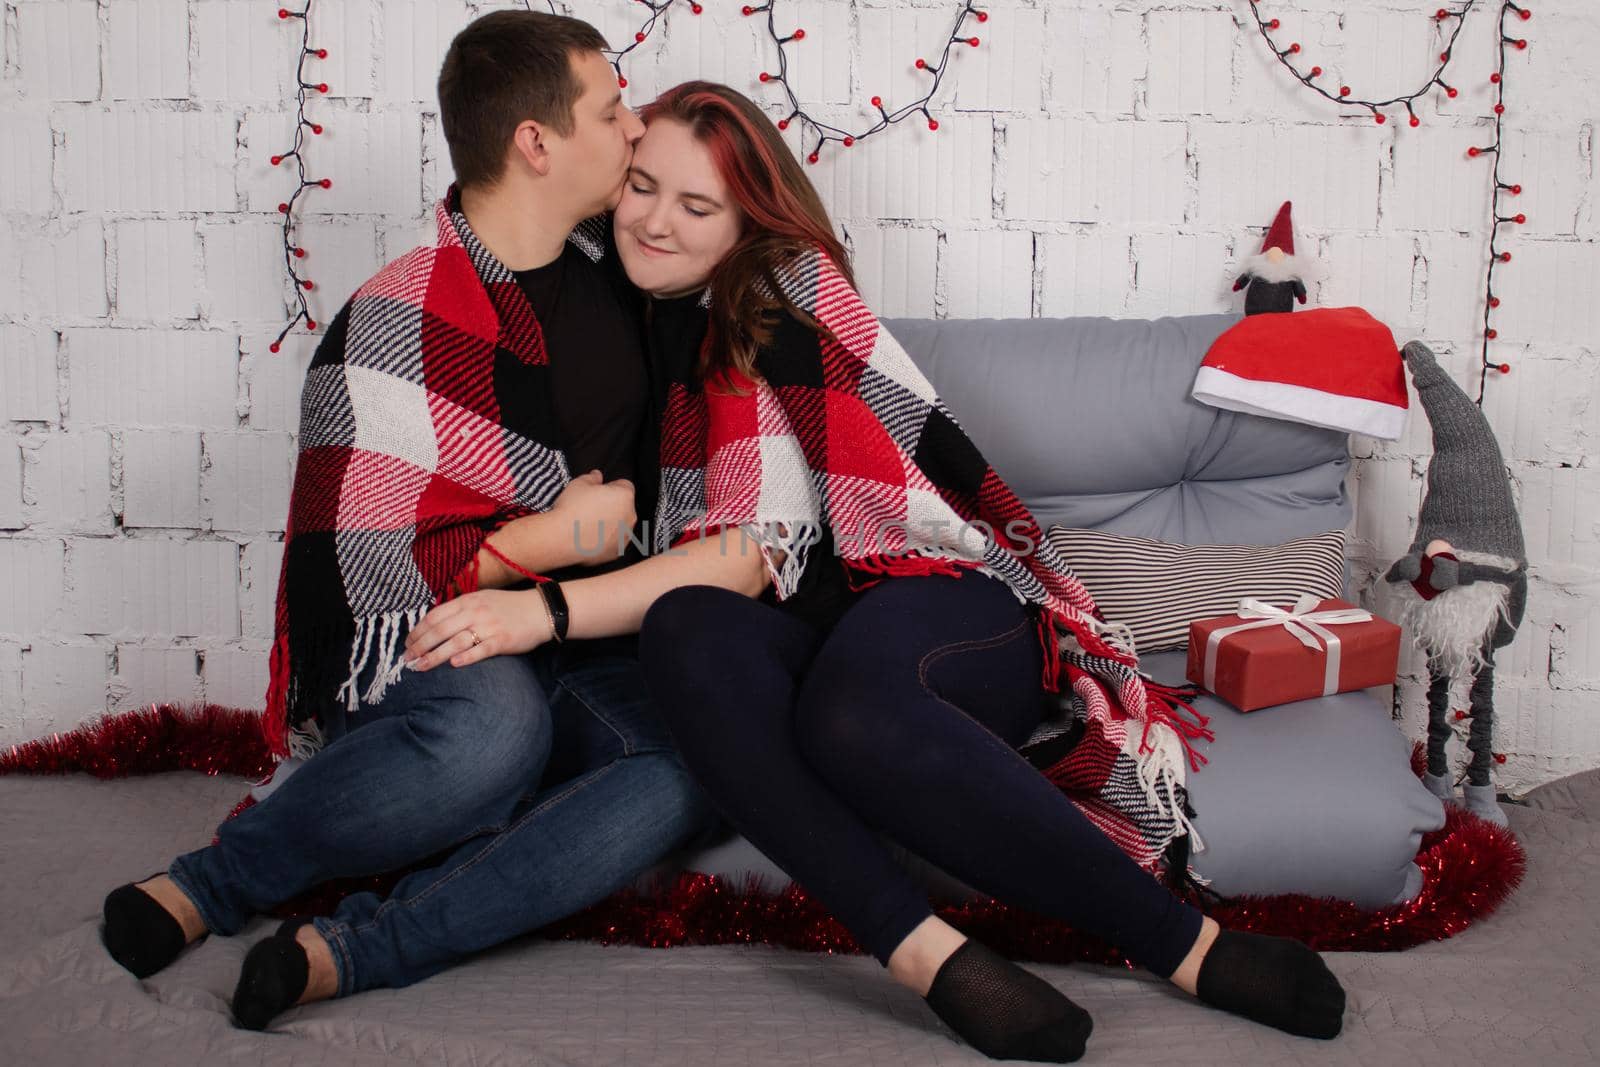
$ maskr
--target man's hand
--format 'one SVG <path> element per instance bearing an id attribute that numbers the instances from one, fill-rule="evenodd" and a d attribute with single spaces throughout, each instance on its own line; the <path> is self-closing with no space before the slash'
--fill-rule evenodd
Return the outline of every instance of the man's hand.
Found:
<path id="1" fill-rule="evenodd" d="M 405 659 L 411 668 L 424 672 L 448 661 L 452 667 L 463 667 L 495 655 L 525 653 L 541 646 L 553 637 L 551 620 L 537 589 L 515 591 L 489 590 L 468 593 L 435 607 L 409 632 L 405 644 Z"/>
<path id="2" fill-rule="evenodd" d="M 551 513 L 562 537 L 570 537 L 573 562 L 593 567 L 616 559 L 623 554 L 627 537 L 636 520 L 634 486 L 627 478 L 604 483 L 601 471 L 594 470 L 572 480 L 555 501 Z"/>

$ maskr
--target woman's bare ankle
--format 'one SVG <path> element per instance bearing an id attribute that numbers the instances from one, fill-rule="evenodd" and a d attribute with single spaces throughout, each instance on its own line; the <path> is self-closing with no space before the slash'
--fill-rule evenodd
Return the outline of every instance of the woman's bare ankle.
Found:
<path id="1" fill-rule="evenodd" d="M 926 996 L 941 966 L 967 940 L 966 936 L 935 916 L 930 916 L 924 920 L 898 945 L 888 960 L 888 970 L 896 981 L 922 996 Z"/>
<path id="2" fill-rule="evenodd" d="M 186 943 L 191 943 L 206 933 L 206 927 L 195 905 L 167 874 L 161 874 L 144 882 L 137 884 L 137 888 L 153 899 L 179 923 L 183 931 Z"/>
<path id="3" fill-rule="evenodd" d="M 331 998 L 338 993 L 338 974 L 330 946 L 313 925 L 307 924 L 297 929 L 295 937 L 307 956 L 308 974 L 306 988 L 299 1000 L 302 1004 Z"/>
<path id="4" fill-rule="evenodd" d="M 1197 994 L 1199 973 L 1204 959 L 1220 932 L 1220 926 L 1211 918 L 1205 917 L 1198 937 L 1192 948 L 1168 980 L 1192 996 Z"/>

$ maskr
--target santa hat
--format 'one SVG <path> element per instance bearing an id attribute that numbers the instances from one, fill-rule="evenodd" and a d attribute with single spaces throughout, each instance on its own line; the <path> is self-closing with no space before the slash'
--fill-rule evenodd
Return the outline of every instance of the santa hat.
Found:
<path id="1" fill-rule="evenodd" d="M 1278 211 L 1264 238 L 1260 253 L 1244 258 L 1238 265 L 1239 274 L 1248 274 L 1262 281 L 1281 282 L 1297 278 L 1307 282 L 1321 277 L 1320 264 L 1313 258 L 1295 255 L 1293 227 L 1291 215 L 1292 201 L 1285 201 Z M 1284 254 L 1276 260 L 1266 254 L 1270 248 L 1277 248 Z M 1235 291 L 1243 287 L 1243 282 L 1234 284 Z"/>
<path id="2" fill-rule="evenodd" d="M 1403 432 L 1408 403 L 1404 366 L 1390 330 L 1361 308 L 1347 307 L 1245 317 L 1215 340 L 1199 369 L 1192 393 L 1194 399 L 1219 408 L 1393 440 Z"/>

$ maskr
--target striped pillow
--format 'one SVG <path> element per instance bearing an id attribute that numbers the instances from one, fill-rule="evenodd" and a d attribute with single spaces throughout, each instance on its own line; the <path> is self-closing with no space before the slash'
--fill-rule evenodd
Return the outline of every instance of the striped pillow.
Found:
<path id="1" fill-rule="evenodd" d="M 1185 648 L 1191 620 L 1233 614 L 1241 598 L 1250 597 L 1281 607 L 1291 606 L 1302 592 L 1324 599 L 1343 596 L 1345 534 L 1340 529 L 1271 546 L 1174 544 L 1151 539 L 1055 525 L 1045 535 L 1054 548 L 1061 553 L 1110 621 L 1126 623 L 1132 630 L 1140 653 Z"/>

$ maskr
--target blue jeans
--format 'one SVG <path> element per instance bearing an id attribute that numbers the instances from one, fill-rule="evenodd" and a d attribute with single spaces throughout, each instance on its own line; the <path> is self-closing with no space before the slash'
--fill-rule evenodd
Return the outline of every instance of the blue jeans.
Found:
<path id="1" fill-rule="evenodd" d="M 439 862 L 407 875 L 384 900 L 372 893 L 355 893 L 315 924 L 331 946 L 339 971 L 339 995 L 418 982 L 472 953 L 576 912 L 608 896 L 712 823 L 712 812 L 673 750 L 627 641 L 546 647 L 529 656 L 495 657 L 468 667 L 406 673 L 381 701 L 347 717 L 329 715 L 327 746 L 257 805 L 221 825 L 217 844 L 179 857 L 168 871 L 214 933 L 235 934 L 249 918 L 329 878 L 370 875 L 436 857 Z"/>

